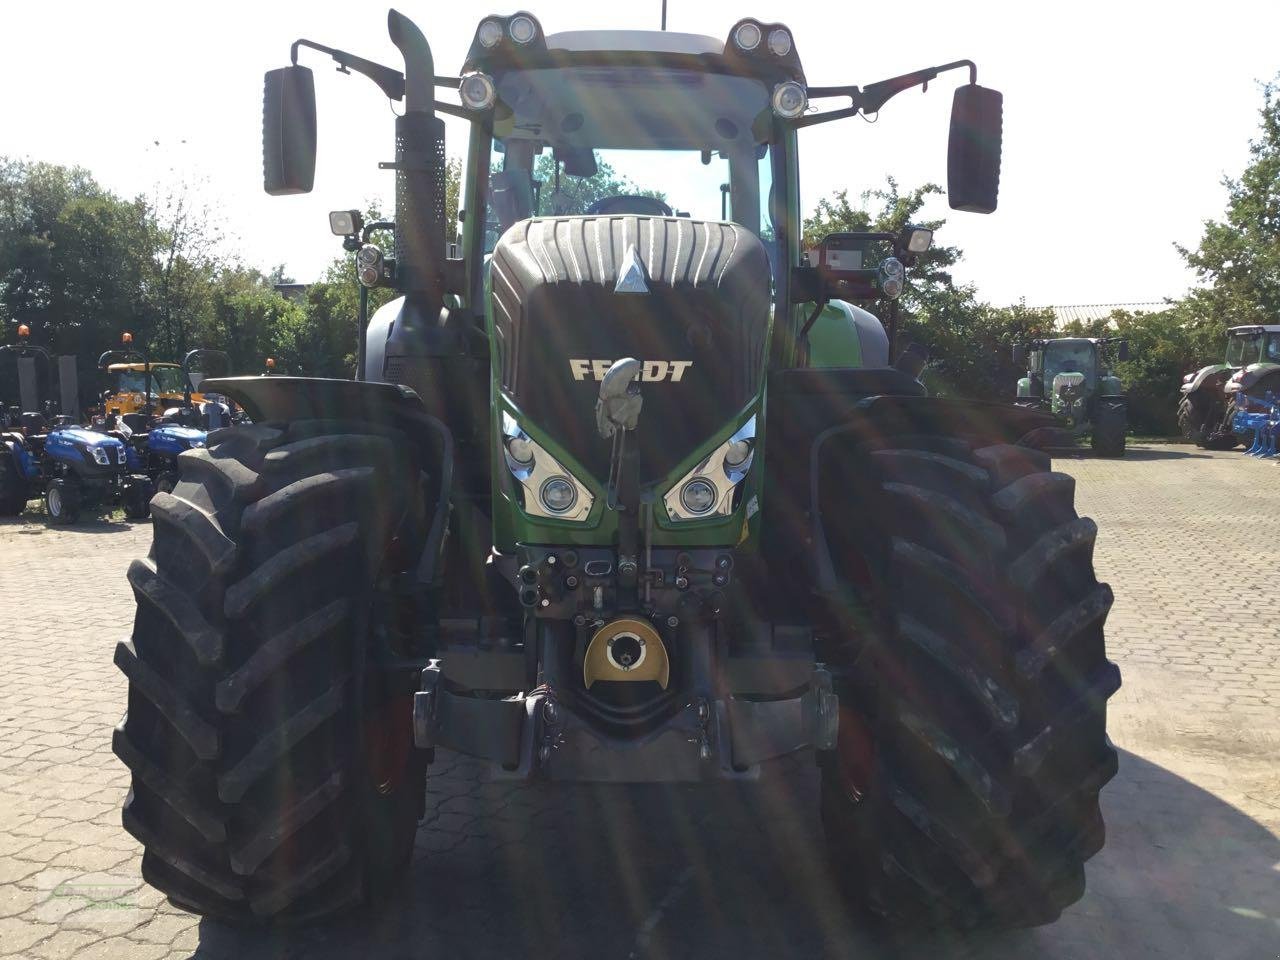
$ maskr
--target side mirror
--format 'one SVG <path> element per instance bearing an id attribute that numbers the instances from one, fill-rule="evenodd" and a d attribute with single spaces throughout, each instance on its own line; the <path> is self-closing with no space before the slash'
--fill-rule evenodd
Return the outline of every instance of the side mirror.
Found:
<path id="1" fill-rule="evenodd" d="M 1025 344 L 1015 344 L 1012 349 L 1012 359 L 1015 366 L 1025 369 L 1027 358 Z"/>
<path id="2" fill-rule="evenodd" d="M 307 193 L 313 188 L 317 142 L 317 129 L 314 79 L 311 69 L 295 65 L 266 72 L 264 80 L 263 134 L 264 190 L 274 196 Z"/>
<path id="3" fill-rule="evenodd" d="M 1119 361 L 1124 362 L 1129 359 L 1129 346 L 1127 340 L 1120 342 L 1118 350 L 1118 357 Z"/>
<path id="4" fill-rule="evenodd" d="M 1002 94 L 998 91 L 972 84 L 956 88 L 953 100 L 948 149 L 948 195 L 951 208 L 967 212 L 990 213 L 997 208 L 1002 141 Z"/>

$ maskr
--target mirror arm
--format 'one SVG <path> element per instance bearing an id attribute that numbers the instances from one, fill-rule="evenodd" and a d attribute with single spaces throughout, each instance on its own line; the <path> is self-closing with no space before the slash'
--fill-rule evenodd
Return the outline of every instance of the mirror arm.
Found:
<path id="1" fill-rule="evenodd" d="M 291 46 L 291 62 L 297 66 L 299 47 L 306 47 L 328 55 L 339 64 L 338 71 L 344 73 L 357 72 L 371 79 L 383 92 L 388 98 L 397 101 L 403 99 L 405 91 L 405 80 L 401 72 L 338 49 L 328 47 L 306 39 L 298 39 Z"/>
<path id="2" fill-rule="evenodd" d="M 830 97 L 848 97 L 852 103 L 850 107 L 801 117 L 791 123 L 793 127 L 798 128 L 861 114 L 867 115 L 877 113 L 887 101 L 899 93 L 917 86 L 926 91 L 929 83 L 941 73 L 956 69 L 968 67 L 971 84 L 976 84 L 976 64 L 969 60 L 960 60 L 871 84 L 863 88 L 855 86 L 810 87 L 807 92 L 811 99 L 820 99 Z"/>

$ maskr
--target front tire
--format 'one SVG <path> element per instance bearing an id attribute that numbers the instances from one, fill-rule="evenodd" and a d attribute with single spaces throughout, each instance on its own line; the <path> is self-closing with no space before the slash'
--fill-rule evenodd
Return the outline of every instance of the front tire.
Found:
<path id="1" fill-rule="evenodd" d="M 210 433 L 206 448 L 181 454 L 177 486 L 153 499 L 154 541 L 149 558 L 133 562 L 128 576 L 138 601 L 132 639 L 117 646 L 115 662 L 129 678 L 128 712 L 112 738 L 114 751 L 133 774 L 123 824 L 143 845 L 142 876 L 183 908 L 234 923 L 311 920 L 359 905 L 372 889 L 386 886 L 408 863 L 424 796 L 425 758 L 411 740 L 411 693 L 391 683 L 409 678 L 373 669 L 375 633 L 395 658 L 411 655 L 399 626 L 406 618 L 382 587 L 414 562 L 424 531 L 418 467 L 401 434 L 357 424 L 299 420 L 284 427 L 258 425 Z"/>
<path id="2" fill-rule="evenodd" d="M 122 499 L 122 507 L 127 519 L 138 521 L 146 519 L 150 513 L 150 503 L 153 493 L 150 481 L 140 476 L 131 481 L 124 491 Z"/>
<path id="3" fill-rule="evenodd" d="M 0 517 L 15 517 L 21 515 L 25 509 L 28 498 L 28 485 L 26 479 L 21 475 L 9 442 L 0 441 Z"/>
<path id="4" fill-rule="evenodd" d="M 1101 457 L 1123 457 L 1126 449 L 1127 411 L 1123 405 L 1111 406 L 1103 403 L 1098 406 L 1097 416 L 1091 432 L 1091 445 L 1094 452 Z"/>
<path id="5" fill-rule="evenodd" d="M 1119 670 L 1104 656 L 1103 625 L 1113 594 L 1094 577 L 1092 558 L 1096 526 L 1073 510 L 1074 479 L 1049 470 L 1049 457 L 1029 448 L 1001 445 L 975 449 L 959 440 L 928 438 L 886 447 L 864 444 L 838 472 L 863 478 L 859 490 L 834 493 L 821 508 L 838 577 L 850 592 L 832 607 L 828 659 L 836 672 L 841 713 L 837 750 L 823 761 L 822 814 L 834 864 L 855 902 L 888 919 L 962 926 L 1029 926 L 1051 922 L 1084 892 L 1084 862 L 1101 848 L 1105 834 L 1098 801 L 1099 790 L 1117 771 L 1117 758 L 1105 732 L 1105 703 L 1119 685 Z"/>
<path id="6" fill-rule="evenodd" d="M 77 522 L 81 508 L 81 501 L 76 485 L 62 478 L 54 478 L 48 482 L 44 495 L 46 512 L 51 522 L 61 525 L 69 525 Z"/>

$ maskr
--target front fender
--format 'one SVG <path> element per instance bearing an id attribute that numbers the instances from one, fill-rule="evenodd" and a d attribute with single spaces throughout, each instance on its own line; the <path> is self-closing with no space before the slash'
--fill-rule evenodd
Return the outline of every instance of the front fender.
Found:
<path id="1" fill-rule="evenodd" d="M 1239 381 L 1239 389 L 1250 390 L 1262 381 L 1280 373 L 1280 364 L 1265 362 L 1252 364 L 1244 368 L 1243 375 Z"/>
<path id="2" fill-rule="evenodd" d="M 1191 381 L 1181 385 L 1180 389 L 1183 394 L 1188 396 L 1199 391 L 1208 385 L 1211 390 L 1215 382 L 1217 385 L 1217 390 L 1221 390 L 1223 384 L 1234 368 L 1226 364 L 1216 364 L 1204 367 L 1197 371 Z"/>
<path id="3" fill-rule="evenodd" d="M 453 480 L 454 439 L 445 423 L 427 413 L 414 390 L 397 384 L 315 378 L 264 376 L 258 377 L 216 378 L 201 385 L 208 391 L 230 396 L 255 422 L 288 421 L 307 419 L 357 422 L 390 427 L 404 432 L 417 450 L 428 476 L 427 500 L 436 507 L 417 573 L 420 582 L 431 583 L 437 578 L 439 554 L 447 524 Z"/>

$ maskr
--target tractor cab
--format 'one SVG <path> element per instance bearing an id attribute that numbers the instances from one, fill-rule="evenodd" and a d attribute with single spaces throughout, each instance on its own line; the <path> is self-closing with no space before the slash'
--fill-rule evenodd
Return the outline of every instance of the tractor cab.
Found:
<path id="1" fill-rule="evenodd" d="M 1262 363 L 1280 364 L 1280 325 L 1237 327 L 1228 331 L 1228 339 L 1224 363 L 1234 369 L 1239 369 Z"/>
<path id="2" fill-rule="evenodd" d="M 115 412 L 121 415 L 141 413 L 146 409 L 164 409 L 181 404 L 190 386 L 179 365 L 172 363 L 118 362 L 106 366 L 110 386 L 103 396 L 103 413 Z"/>

